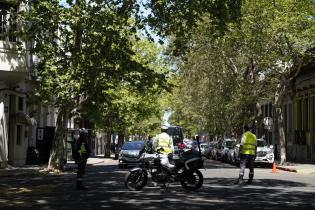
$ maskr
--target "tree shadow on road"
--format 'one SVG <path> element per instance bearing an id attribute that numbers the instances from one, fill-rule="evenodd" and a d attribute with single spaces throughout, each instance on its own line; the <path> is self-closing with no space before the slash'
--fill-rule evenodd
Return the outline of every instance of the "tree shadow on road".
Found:
<path id="1" fill-rule="evenodd" d="M 202 188 L 195 192 L 189 192 L 182 188 L 178 182 L 171 184 L 167 190 L 165 191 L 158 186 L 156 187 L 147 186 L 140 191 L 129 191 L 124 185 L 124 178 L 129 169 L 120 169 L 115 165 L 95 165 L 88 166 L 84 181 L 89 190 L 85 191 L 76 191 L 75 186 L 76 173 L 69 173 L 62 176 L 51 176 L 33 177 L 26 179 L 21 178 L 17 180 L 12 179 L 5 182 L 0 180 L 0 192 L 4 195 L 0 200 L 0 208 L 9 209 L 74 209 L 142 209 L 155 210 L 166 209 L 170 210 L 181 209 L 220 209 L 224 210 L 233 209 L 291 209 L 314 209 L 314 205 L 315 191 L 303 191 L 298 189 L 309 187 L 304 183 L 293 181 L 273 179 L 257 179 L 251 186 L 245 186 L 233 185 L 234 179 L 230 178 L 218 177 L 205 178 L 204 183 Z"/>

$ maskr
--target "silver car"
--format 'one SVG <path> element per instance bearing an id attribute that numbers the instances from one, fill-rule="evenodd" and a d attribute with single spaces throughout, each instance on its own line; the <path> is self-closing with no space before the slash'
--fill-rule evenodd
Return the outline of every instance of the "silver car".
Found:
<path id="1" fill-rule="evenodd" d="M 122 148 L 119 153 L 118 166 L 120 168 L 124 168 L 130 166 L 136 166 L 140 164 L 142 159 L 142 154 L 144 150 L 144 141 L 129 141 L 131 142 L 126 142 L 122 147 Z"/>
<path id="2" fill-rule="evenodd" d="M 222 144 L 221 159 L 224 162 L 229 162 L 229 152 L 230 150 L 234 150 L 234 146 L 236 141 L 235 139 L 224 139 Z"/>

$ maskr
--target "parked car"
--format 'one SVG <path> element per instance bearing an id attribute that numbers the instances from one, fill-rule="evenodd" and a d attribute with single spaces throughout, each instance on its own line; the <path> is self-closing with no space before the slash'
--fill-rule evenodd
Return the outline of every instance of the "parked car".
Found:
<path id="1" fill-rule="evenodd" d="M 232 158 L 233 156 L 232 160 L 232 164 L 238 165 L 240 162 L 240 156 L 239 152 L 240 148 L 240 140 L 237 140 L 236 145 L 235 143 L 233 150 L 234 148 L 234 152 Z"/>
<path id="2" fill-rule="evenodd" d="M 224 139 L 222 143 L 221 152 L 221 160 L 224 162 L 228 162 L 228 154 L 230 149 L 233 149 L 234 145 L 236 141 L 235 139 Z"/>
<path id="3" fill-rule="evenodd" d="M 233 165 L 236 164 L 234 156 L 235 154 L 235 146 L 240 142 L 237 140 L 236 139 L 234 143 L 233 141 L 233 144 L 231 148 L 229 150 L 227 156 L 227 162 L 233 164 Z"/>
<path id="4" fill-rule="evenodd" d="M 185 145 L 185 149 L 191 149 L 192 147 L 193 141 L 189 139 L 184 139 L 183 142 Z"/>
<path id="5" fill-rule="evenodd" d="M 119 153 L 118 163 L 118 167 L 120 168 L 124 168 L 130 166 L 135 166 L 139 164 L 141 160 L 141 156 L 144 150 L 144 145 L 145 147 L 144 141 L 132 141 L 124 143 Z"/>
<path id="6" fill-rule="evenodd" d="M 273 164 L 274 160 L 274 150 L 273 145 L 268 145 L 268 143 L 264 140 L 266 139 L 257 139 L 257 153 L 256 155 L 255 164 L 264 165 L 269 165 Z"/>
<path id="7" fill-rule="evenodd" d="M 221 160 L 222 156 L 222 143 L 220 142 L 216 142 L 215 144 L 214 142 L 213 148 L 211 153 L 212 159 L 217 160 Z"/>
<path id="8" fill-rule="evenodd" d="M 212 151 L 214 147 L 214 143 L 213 142 L 209 142 L 206 146 L 203 152 L 203 155 L 207 158 L 211 158 L 212 156 Z"/>
<path id="9" fill-rule="evenodd" d="M 210 157 L 209 150 L 210 148 L 209 143 L 201 143 L 200 146 L 202 156 L 206 157 L 206 158 Z"/>

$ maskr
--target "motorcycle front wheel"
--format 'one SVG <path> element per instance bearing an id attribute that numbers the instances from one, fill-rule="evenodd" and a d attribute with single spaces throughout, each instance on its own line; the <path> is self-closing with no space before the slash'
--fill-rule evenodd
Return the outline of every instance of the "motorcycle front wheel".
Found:
<path id="1" fill-rule="evenodd" d="M 185 171 L 184 170 L 183 175 L 180 181 L 180 182 L 183 188 L 189 191 L 194 191 L 198 189 L 202 186 L 203 182 L 203 176 L 201 172 L 197 169 L 196 170 L 190 171 Z"/>
<path id="2" fill-rule="evenodd" d="M 129 190 L 134 191 L 138 191 L 142 189 L 147 183 L 147 178 L 148 180 L 147 174 L 142 170 L 138 170 L 134 171 L 131 171 L 126 174 L 125 179 L 125 185 Z"/>

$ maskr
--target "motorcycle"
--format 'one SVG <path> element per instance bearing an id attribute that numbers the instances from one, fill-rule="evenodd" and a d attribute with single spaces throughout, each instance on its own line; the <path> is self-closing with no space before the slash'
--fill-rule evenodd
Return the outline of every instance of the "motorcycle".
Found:
<path id="1" fill-rule="evenodd" d="M 156 152 L 145 150 L 143 154 L 142 161 L 139 167 L 133 168 L 126 174 L 125 179 L 125 185 L 129 190 L 134 191 L 138 191 L 147 185 L 149 174 L 151 177 L 152 181 L 162 185 L 166 189 L 169 184 L 176 181 L 179 181 L 183 188 L 189 191 L 195 191 L 201 187 L 203 183 L 203 176 L 199 169 L 203 167 L 203 161 L 198 152 L 191 150 L 184 152 L 180 153 L 179 158 L 174 160 L 174 167 L 170 168 L 161 164 L 161 150 L 157 150 Z"/>

